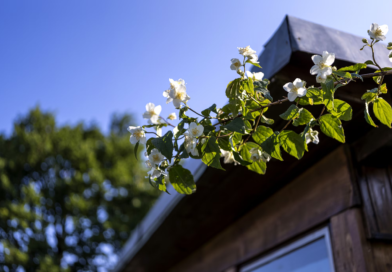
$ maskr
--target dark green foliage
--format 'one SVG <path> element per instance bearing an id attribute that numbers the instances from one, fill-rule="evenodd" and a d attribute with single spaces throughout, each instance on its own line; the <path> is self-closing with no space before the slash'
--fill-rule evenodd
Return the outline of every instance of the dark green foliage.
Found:
<path id="1" fill-rule="evenodd" d="M 113 116 L 110 135 L 106 136 L 96 127 L 90 127 L 80 124 L 74 127 L 67 126 L 57 127 L 54 116 L 50 113 L 44 113 L 37 108 L 15 121 L 13 134 L 9 137 L 0 134 L 0 240 L 8 254 L 0 254 L 0 262 L 14 272 L 19 265 L 27 271 L 96 271 L 97 267 L 91 262 L 98 255 L 106 255 L 97 251 L 101 242 L 111 244 L 116 252 L 121 249 L 133 229 L 149 210 L 157 196 L 158 192 L 152 188 L 144 178 L 145 172 L 135 158 L 133 147 L 129 142 L 129 135 L 125 129 L 133 122 L 129 115 Z M 77 255 L 76 262 L 67 269 L 63 269 L 59 264 L 66 253 Z M 47 229 L 55 230 L 48 236 Z"/>

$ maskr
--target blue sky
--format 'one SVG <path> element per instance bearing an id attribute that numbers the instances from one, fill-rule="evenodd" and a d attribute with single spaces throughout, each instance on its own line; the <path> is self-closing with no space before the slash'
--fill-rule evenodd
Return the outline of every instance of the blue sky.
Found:
<path id="1" fill-rule="evenodd" d="M 392 1 L 353 1 L 349 0 L 311 1 L 304 0 L 270 1 L 260 0 L 190 1 L 72 0 L 63 1 L 43 0 L 2 0 L 0 6 L 0 132 L 9 134 L 12 130 L 12 123 L 18 115 L 24 114 L 31 108 L 39 104 L 44 110 L 54 111 L 60 124 L 75 124 L 80 121 L 95 122 L 107 132 L 111 114 L 115 112 L 128 112 L 136 114 L 139 125 L 145 123 L 141 116 L 148 101 L 163 106 L 163 117 L 175 111 L 172 104 L 166 105 L 162 92 L 169 87 L 168 78 L 185 79 L 190 99 L 189 104 L 192 108 L 200 110 L 205 109 L 215 102 L 221 107 L 226 101 L 224 91 L 228 82 L 237 76 L 229 67 L 231 58 L 239 56 L 236 48 L 249 45 L 259 53 L 263 45 L 271 36 L 287 14 L 365 37 L 371 22 L 392 26 Z M 387 36 L 387 41 L 392 41 L 392 31 Z"/>

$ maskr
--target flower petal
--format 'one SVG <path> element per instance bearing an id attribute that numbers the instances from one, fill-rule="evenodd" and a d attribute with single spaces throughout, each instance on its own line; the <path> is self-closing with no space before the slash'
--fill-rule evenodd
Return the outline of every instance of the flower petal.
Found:
<path id="1" fill-rule="evenodd" d="M 324 56 L 323 54 L 323 59 L 325 64 L 328 65 L 332 65 L 335 60 L 335 54 L 333 53 L 329 53 L 331 54 L 327 54 Z"/>
<path id="2" fill-rule="evenodd" d="M 298 88 L 297 91 L 299 97 L 303 97 L 305 94 L 306 96 L 307 90 L 308 89 L 301 87 L 303 88 Z"/>
<path id="3" fill-rule="evenodd" d="M 317 74 L 320 72 L 319 66 L 318 65 L 314 65 L 310 70 L 310 74 L 312 75 Z"/>
<path id="4" fill-rule="evenodd" d="M 382 31 L 382 35 L 386 35 L 388 32 L 388 25 L 384 25 L 377 27 Z"/>
<path id="5" fill-rule="evenodd" d="M 130 139 L 131 144 L 135 144 L 139 141 L 138 140 L 133 134 L 132 136 L 131 134 Z"/>
<path id="6" fill-rule="evenodd" d="M 313 62 L 315 63 L 313 64 L 318 64 L 322 61 L 322 57 L 319 55 L 314 55 L 311 57 Z"/>
<path id="7" fill-rule="evenodd" d="M 154 110 L 155 114 L 159 115 L 160 114 L 162 109 L 160 105 L 159 105 L 155 107 Z"/>
<path id="8" fill-rule="evenodd" d="M 292 102 L 296 99 L 297 95 L 296 93 L 291 93 L 291 91 L 288 95 L 289 102 L 290 100 Z"/>
<path id="9" fill-rule="evenodd" d="M 297 78 L 296 78 L 293 83 L 294 86 L 298 88 L 304 87 L 303 86 L 303 81 L 301 79 Z"/>
<path id="10" fill-rule="evenodd" d="M 149 111 L 145 111 L 147 112 L 143 113 L 143 118 L 146 119 L 150 119 L 151 117 L 151 113 Z"/>
<path id="11" fill-rule="evenodd" d="M 256 80 L 261 81 L 263 79 L 264 75 L 264 73 L 260 72 L 256 73 L 254 73 L 254 76 Z"/>
<path id="12" fill-rule="evenodd" d="M 177 99 L 174 99 L 173 102 L 173 106 L 174 104 L 175 108 L 180 108 L 181 106 L 181 100 Z"/>
<path id="13" fill-rule="evenodd" d="M 294 86 L 293 83 L 289 82 L 290 83 L 286 83 L 283 87 L 284 90 L 288 92 L 292 91 L 290 90 L 293 89 Z"/>
<path id="14" fill-rule="evenodd" d="M 375 32 L 377 30 L 378 26 L 378 24 L 376 23 L 372 23 L 371 27 L 370 25 L 370 30 L 371 32 Z"/>

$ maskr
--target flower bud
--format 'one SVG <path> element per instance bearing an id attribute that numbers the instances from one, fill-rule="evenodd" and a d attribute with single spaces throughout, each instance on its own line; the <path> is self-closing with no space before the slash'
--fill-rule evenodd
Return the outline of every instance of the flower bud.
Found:
<path id="1" fill-rule="evenodd" d="M 169 165 L 167 161 L 165 160 L 161 163 L 161 167 L 168 167 Z"/>
<path id="2" fill-rule="evenodd" d="M 244 76 L 244 72 L 240 69 L 238 69 L 237 71 L 237 75 L 238 73 L 241 77 Z"/>
<path id="3" fill-rule="evenodd" d="M 336 66 L 333 66 L 332 69 L 333 71 L 337 71 L 337 70 Z"/>
<path id="4" fill-rule="evenodd" d="M 368 43 L 368 40 L 365 38 L 364 39 L 363 37 L 362 42 L 366 44 Z"/>

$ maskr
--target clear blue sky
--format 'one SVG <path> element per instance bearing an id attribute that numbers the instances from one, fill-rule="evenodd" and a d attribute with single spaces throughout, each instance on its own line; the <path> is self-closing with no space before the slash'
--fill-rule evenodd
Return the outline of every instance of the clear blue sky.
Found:
<path id="1" fill-rule="evenodd" d="M 300 0 L 272 1 L 260 0 L 188 1 L 76 0 L 2 0 L 0 5 L 0 132 L 9 134 L 12 130 L 12 123 L 19 114 L 24 114 L 31 108 L 39 104 L 44 110 L 53 110 L 61 124 L 75 124 L 79 121 L 95 122 L 107 132 L 110 116 L 114 112 L 130 112 L 136 114 L 139 124 L 143 122 L 141 116 L 147 102 L 163 105 L 163 117 L 174 111 L 173 104 L 166 105 L 162 92 L 169 87 L 168 78 L 185 79 L 190 97 L 189 106 L 201 110 L 216 102 L 221 107 L 226 100 L 224 90 L 228 82 L 237 75 L 229 69 L 231 58 L 239 56 L 236 48 L 249 45 L 259 53 L 264 43 L 268 40 L 287 14 L 365 37 L 371 23 L 387 24 L 392 28 L 392 1 L 358 1 L 344 0 L 316 1 Z M 392 30 L 386 41 L 392 41 Z"/>

